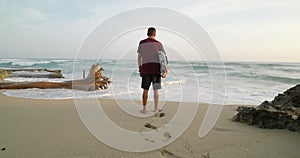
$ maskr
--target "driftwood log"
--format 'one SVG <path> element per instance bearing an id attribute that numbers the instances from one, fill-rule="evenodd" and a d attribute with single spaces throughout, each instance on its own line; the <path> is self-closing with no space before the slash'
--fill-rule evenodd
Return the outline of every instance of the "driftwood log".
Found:
<path id="1" fill-rule="evenodd" d="M 61 70 L 57 70 L 39 69 L 0 69 L 0 81 L 2 81 L 6 78 L 15 77 L 32 78 L 64 78 L 61 72 Z"/>
<path id="2" fill-rule="evenodd" d="M 61 70 L 57 70 L 39 69 L 9 69 L 11 70 L 6 70 L 9 74 L 8 73 L 8 77 L 16 77 L 33 78 L 64 78 L 62 74 L 61 75 Z M 20 72 L 25 72 L 24 71 L 29 73 L 22 74 L 24 73 L 17 73 Z"/>
<path id="3" fill-rule="evenodd" d="M 95 64 L 91 66 L 89 73 L 87 77 L 83 79 L 75 80 L 60 82 L 6 82 L 0 83 L 0 89 L 25 89 L 32 88 L 47 89 L 58 88 L 73 89 L 78 90 L 91 91 L 101 89 L 107 89 L 109 84 L 111 83 L 110 79 L 103 75 L 102 72 L 105 70 L 101 67 L 99 70 L 99 64 Z"/>

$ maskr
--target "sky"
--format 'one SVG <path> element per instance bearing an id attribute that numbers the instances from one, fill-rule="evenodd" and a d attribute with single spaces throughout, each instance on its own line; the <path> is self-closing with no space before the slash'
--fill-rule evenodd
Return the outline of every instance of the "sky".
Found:
<path id="1" fill-rule="evenodd" d="M 178 0 L 129 0 L 125 1 L 107 0 L 94 0 L 90 1 L 76 0 L 0 0 L 0 58 L 74 58 L 82 42 L 89 33 L 103 21 L 123 11 L 141 7 L 160 7 L 174 10 L 186 15 L 193 19 L 205 29 L 213 40 L 223 61 L 250 61 L 283 62 L 300 62 L 300 0 L 294 0 L 192 0 L 188 1 Z M 143 35 L 136 37 L 137 42 L 145 36 Z"/>

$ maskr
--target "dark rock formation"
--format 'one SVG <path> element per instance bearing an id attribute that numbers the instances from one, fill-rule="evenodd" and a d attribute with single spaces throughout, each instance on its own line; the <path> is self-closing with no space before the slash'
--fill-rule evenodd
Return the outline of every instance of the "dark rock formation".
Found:
<path id="1" fill-rule="evenodd" d="M 271 129 L 275 128 L 282 129 L 287 128 L 289 124 L 293 121 L 292 116 L 287 114 L 288 113 L 280 112 L 270 111 L 258 109 L 253 107 L 239 107 L 238 109 L 239 113 L 233 117 L 233 121 L 244 123 L 246 123 L 249 125 L 257 125 L 261 128 L 267 128 Z"/>
<path id="2" fill-rule="evenodd" d="M 298 118 L 299 119 L 295 120 L 288 125 L 288 130 L 296 132 L 300 132 L 300 119 Z"/>
<path id="3" fill-rule="evenodd" d="M 271 111 L 283 111 L 292 115 L 296 115 L 299 116 L 300 114 L 300 84 L 298 85 L 296 85 L 296 86 L 289 89 L 282 94 L 280 94 L 274 98 L 274 100 L 270 102 L 266 101 L 265 101 L 260 105 L 257 108 Z"/>
<path id="4" fill-rule="evenodd" d="M 266 128 L 271 129 L 275 128 L 279 129 L 283 129 L 287 128 L 292 131 L 300 132 L 300 85 L 296 85 L 296 86 L 289 89 L 282 94 L 280 94 L 274 98 L 274 100 L 270 102 L 269 101 L 265 101 L 257 107 L 238 107 L 238 113 L 233 117 L 233 121 L 244 123 L 246 123 L 249 125 L 257 125 L 261 128 Z"/>

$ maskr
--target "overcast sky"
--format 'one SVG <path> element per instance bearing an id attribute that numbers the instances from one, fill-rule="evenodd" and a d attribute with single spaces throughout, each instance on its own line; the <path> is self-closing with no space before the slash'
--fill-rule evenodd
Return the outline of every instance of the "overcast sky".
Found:
<path id="1" fill-rule="evenodd" d="M 81 43 L 90 31 L 98 24 L 112 16 L 123 11 L 139 7 L 152 6 L 162 7 L 172 9 L 180 12 L 196 20 L 210 35 L 217 47 L 223 60 L 230 61 L 289 61 L 300 62 L 300 0 L 192 0 L 188 2 L 181 0 L 136 0 L 118 1 L 112 0 L 102 1 L 96 0 L 92 1 L 76 0 L 0 0 L 0 58 L 74 58 Z M 141 37 L 137 37 L 137 41 L 141 39 Z"/>

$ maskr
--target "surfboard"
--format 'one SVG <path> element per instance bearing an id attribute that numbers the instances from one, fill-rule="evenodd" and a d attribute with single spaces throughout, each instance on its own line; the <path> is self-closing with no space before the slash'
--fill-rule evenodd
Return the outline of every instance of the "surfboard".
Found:
<path id="1" fill-rule="evenodd" d="M 158 55 L 160 64 L 160 75 L 163 76 L 166 70 L 166 67 L 168 63 L 166 54 L 164 54 L 166 53 L 162 51 L 158 51 Z"/>

